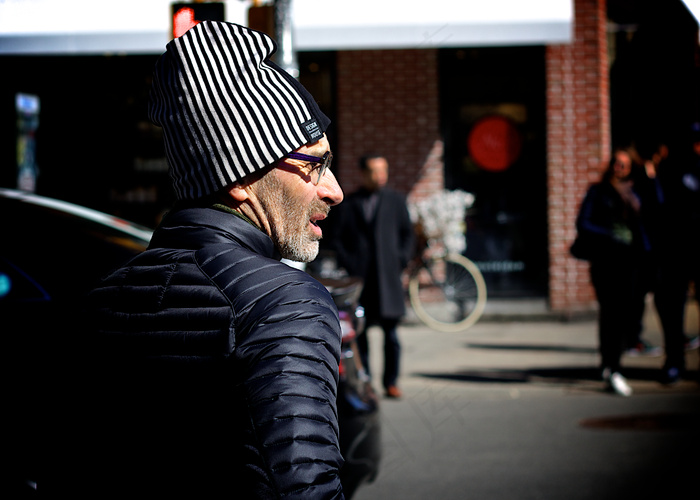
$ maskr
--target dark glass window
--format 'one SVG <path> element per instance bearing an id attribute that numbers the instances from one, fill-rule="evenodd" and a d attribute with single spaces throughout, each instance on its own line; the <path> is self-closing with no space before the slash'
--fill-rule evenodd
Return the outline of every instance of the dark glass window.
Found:
<path id="1" fill-rule="evenodd" d="M 445 176 L 447 189 L 462 189 L 475 195 L 475 203 L 468 213 L 466 255 L 477 263 L 486 278 L 490 296 L 532 297 L 546 295 L 548 276 L 546 153 L 545 47 L 500 47 L 487 48 L 444 49 L 440 51 L 441 123 L 445 140 Z"/>

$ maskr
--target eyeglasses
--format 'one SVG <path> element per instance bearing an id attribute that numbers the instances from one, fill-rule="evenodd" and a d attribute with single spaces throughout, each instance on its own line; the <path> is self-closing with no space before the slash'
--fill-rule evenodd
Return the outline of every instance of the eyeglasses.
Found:
<path id="1" fill-rule="evenodd" d="M 310 166 L 309 174 L 312 178 L 312 182 L 316 185 L 318 184 L 328 168 L 330 167 L 333 157 L 331 151 L 328 151 L 321 157 L 312 156 L 294 152 L 286 154 L 285 157 L 299 160 L 309 162 Z M 318 175 L 315 182 L 313 182 L 314 176 L 311 174 L 318 169 Z"/>

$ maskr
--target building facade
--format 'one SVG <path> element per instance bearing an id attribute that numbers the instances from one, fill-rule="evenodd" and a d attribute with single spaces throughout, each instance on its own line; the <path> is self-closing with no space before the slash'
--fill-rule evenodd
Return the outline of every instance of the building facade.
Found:
<path id="1" fill-rule="evenodd" d="M 700 63 L 697 22 L 681 0 L 673 0 L 646 8 L 620 0 L 574 0 L 570 2 L 541 2 L 551 8 L 540 12 L 520 1 L 499 0 L 476 21 L 464 2 L 445 0 L 431 3 L 446 9 L 423 9 L 421 27 L 416 27 L 394 0 L 378 1 L 371 17 L 363 8 L 367 0 L 353 2 L 340 21 L 324 10 L 337 1 L 318 5 L 300 0 L 294 1 L 299 77 L 334 121 L 329 133 L 334 152 L 334 169 L 346 193 L 358 188 L 357 159 L 365 153 L 378 152 L 390 159 L 390 184 L 415 201 L 446 189 L 462 189 L 476 195 L 467 217 L 467 254 L 483 271 L 492 297 L 546 299 L 552 312 L 567 318 L 596 308 L 586 264 L 569 256 L 578 206 L 590 183 L 597 181 L 613 147 L 679 134 L 688 123 L 699 120 Z M 37 192 L 89 205 L 151 225 L 170 202 L 166 169 L 158 131 L 149 125 L 144 111 L 151 69 L 168 35 L 142 36 L 151 45 L 123 53 L 30 52 L 38 42 L 0 34 L 0 61 L 12 77 L 3 80 L 0 96 L 0 136 L 0 177 L 3 186 L 11 186 L 15 179 L 14 96 L 19 91 L 41 96 L 42 108 L 37 144 L 40 173 Z M 67 37 L 51 37 L 51 47 L 80 45 L 80 37 L 72 34 L 71 43 L 57 43 Z M 104 52 L 112 40 L 87 37 Z M 240 13 L 241 1 L 228 2 Z M 512 11 L 497 11 L 506 2 Z"/>
<path id="2" fill-rule="evenodd" d="M 561 43 L 370 50 L 337 50 L 332 57 L 325 55 L 335 98 L 331 108 L 336 124 L 337 173 L 345 190 L 351 191 L 358 186 L 357 159 L 365 152 L 382 152 L 391 163 L 391 184 L 415 201 L 443 189 L 462 189 L 477 195 L 467 221 L 467 256 L 476 261 L 484 274 L 492 297 L 545 297 L 551 312 L 568 318 L 597 308 L 586 264 L 571 257 L 568 249 L 575 236 L 575 220 L 580 202 L 590 184 L 598 180 L 614 146 L 640 146 L 639 140 L 653 140 L 668 133 L 677 135 L 698 116 L 698 89 L 697 24 L 681 2 L 665 4 L 669 11 L 654 10 L 656 19 L 650 19 L 648 10 L 630 12 L 602 0 L 574 0 L 571 40 Z M 658 61 L 678 50 L 678 43 L 688 48 L 685 59 L 675 68 L 667 68 L 670 80 L 680 73 L 687 84 L 669 88 L 659 84 L 630 103 L 627 92 L 617 96 L 618 108 L 626 111 L 617 120 L 617 132 L 612 131 L 611 75 L 615 64 L 624 64 L 624 49 L 648 54 L 649 47 L 669 44 L 656 56 Z M 486 140 L 500 140 L 500 150 L 512 149 L 514 154 L 498 167 L 478 163 L 472 140 L 476 130 L 494 117 L 506 119 L 516 137 L 482 135 L 482 149 L 487 148 Z M 616 78 L 619 85 L 630 90 L 654 74 L 654 67 L 639 66 Z M 674 111 L 636 132 L 638 117 L 629 109 L 633 106 L 657 117 L 656 109 L 670 108 Z M 299 56 L 302 80 L 314 82 L 313 72 L 320 70 L 313 53 L 307 52 Z M 636 31 L 652 31 L 647 45 L 633 46 Z M 685 32 L 683 41 L 666 42 L 676 30 Z M 667 101 L 676 92 L 681 102 Z M 611 20 L 610 11 L 620 20 Z"/>
<path id="3" fill-rule="evenodd" d="M 596 180 L 610 150 L 610 128 L 606 17 L 604 0 L 576 0 L 572 42 L 547 46 L 395 49 L 337 51 L 335 57 L 335 105 L 337 169 L 343 188 L 350 192 L 358 186 L 357 158 L 370 150 L 384 153 L 391 163 L 391 183 L 415 201 L 442 189 L 463 189 L 477 196 L 467 223 L 468 246 L 466 255 L 479 263 L 493 297 L 546 297 L 553 312 L 570 314 L 591 309 L 596 304 L 590 287 L 586 264 L 569 257 L 568 246 L 575 236 L 574 223 L 577 207 L 589 183 Z M 514 126 L 522 144 L 518 157 L 503 169 L 488 171 L 470 161 L 467 143 L 470 130 L 482 119 L 504 115 Z M 310 72 L 301 64 L 302 81 Z"/>

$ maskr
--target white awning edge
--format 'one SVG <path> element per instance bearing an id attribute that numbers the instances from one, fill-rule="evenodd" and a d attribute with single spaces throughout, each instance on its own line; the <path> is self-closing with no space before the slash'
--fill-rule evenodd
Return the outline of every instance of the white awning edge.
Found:
<path id="1" fill-rule="evenodd" d="M 541 0 L 537 2 L 524 2 L 520 0 L 327 0 L 320 2 L 313 0 L 292 0 L 292 11 L 295 48 L 300 51 L 323 50 L 462 47 L 483 46 L 567 44 L 573 41 L 573 0 Z"/>
<path id="2" fill-rule="evenodd" d="M 428 48 L 469 46 L 565 44 L 572 41 L 573 19 L 573 0 L 540 0 L 533 2 L 518 0 L 322 0 L 291 0 L 295 48 L 300 51 L 405 48 Z M 124 0 L 107 10 L 92 0 L 0 0 L 0 54 L 87 54 L 116 53 L 131 54 L 162 53 L 169 39 L 171 0 Z M 224 0 L 226 4 L 226 19 L 232 22 L 245 23 L 250 0 Z"/>
<path id="3" fill-rule="evenodd" d="M 166 44 L 171 40 L 168 32 L 143 32 L 126 34 L 122 33 L 94 33 L 90 34 L 80 33 L 69 33 L 38 35 L 29 36 L 23 35 L 0 35 L 0 54 L 27 55 L 77 55 L 96 55 L 109 53 L 118 54 L 159 54 L 165 51 Z"/>
<path id="4" fill-rule="evenodd" d="M 372 26 L 323 27 L 323 26 L 296 28 L 294 34 L 294 47 L 299 51 L 397 49 L 413 49 L 492 46 L 568 44 L 572 42 L 572 23 L 550 22 L 525 23 L 417 25 L 413 26 L 394 26 L 385 29 Z"/>

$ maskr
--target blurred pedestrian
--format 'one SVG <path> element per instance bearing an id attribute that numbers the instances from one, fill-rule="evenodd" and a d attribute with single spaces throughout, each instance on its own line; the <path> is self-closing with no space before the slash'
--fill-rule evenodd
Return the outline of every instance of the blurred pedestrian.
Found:
<path id="1" fill-rule="evenodd" d="M 640 267 L 649 248 L 641 223 L 640 213 L 641 207 L 640 199 L 634 191 L 630 176 L 632 166 L 631 157 L 625 149 L 616 149 L 600 181 L 589 188 L 581 205 L 576 223 L 578 235 L 589 249 L 590 273 L 599 306 L 599 347 L 601 358 L 602 376 L 609 390 L 623 396 L 632 395 L 632 389 L 621 372 L 621 357 L 626 341 L 638 327 L 637 309 L 639 298 Z"/>
<path id="2" fill-rule="evenodd" d="M 651 295 L 655 299 L 660 276 L 659 233 L 663 223 L 661 209 L 663 197 L 658 174 L 659 170 L 665 168 L 669 150 L 664 142 L 658 142 L 635 149 L 634 160 L 631 177 L 635 192 L 639 196 L 641 204 L 640 216 L 642 225 L 649 244 L 649 251 L 643 255 L 643 261 L 640 266 L 639 287 L 636 297 L 636 314 L 638 327 L 630 332 L 631 336 L 626 342 L 625 354 L 631 356 L 647 355 L 652 356 L 660 355 L 663 351 L 661 347 L 652 345 L 643 338 L 644 318 L 647 302 L 647 296 Z"/>
<path id="3" fill-rule="evenodd" d="M 280 256 L 297 262 L 315 259 L 322 234 L 317 224 L 344 196 L 329 167 L 332 157 L 325 131 L 330 123 L 303 86 L 270 60 L 276 45 L 267 35 L 234 24 L 204 21 L 168 44 L 155 69 L 149 104 L 150 119 L 163 128 L 170 174 L 178 201 L 154 232 L 149 249 L 106 278 L 89 296 L 90 328 L 86 342 L 94 362 L 88 382 L 95 385 L 77 425 L 81 434 L 93 433 L 83 449 L 71 446 L 71 453 L 87 460 L 60 480 L 75 486 L 66 496 L 188 498 L 342 498 L 336 398 L 341 334 L 337 310 L 327 290 L 309 275 L 280 262 Z"/>
<path id="4" fill-rule="evenodd" d="M 382 381 L 386 396 L 393 398 L 401 397 L 402 393 L 398 386 L 401 349 L 397 328 L 399 321 L 405 313 L 405 300 L 401 274 L 412 256 L 414 245 L 414 233 L 405 198 L 402 194 L 387 187 L 389 171 L 389 164 L 386 158 L 378 154 L 370 154 L 359 159 L 363 187 L 350 195 L 338 212 L 337 234 L 335 241 L 339 264 L 352 275 L 363 277 L 365 285 L 359 302 L 365 308 L 366 327 L 358 336 L 358 344 L 365 367 L 369 370 L 368 328 L 378 324 L 384 332 L 384 371 Z"/>
<path id="5" fill-rule="evenodd" d="M 666 356 L 660 382 L 667 384 L 674 384 L 683 376 L 685 368 L 685 348 L 688 340 L 684 331 L 685 311 L 691 282 L 693 283 L 696 295 L 700 278 L 700 124 L 694 124 L 691 134 L 690 147 L 676 155 L 673 151 L 668 167 L 659 171 L 659 179 L 663 195 L 661 214 L 663 218 L 659 241 L 660 267 L 660 282 L 657 291 L 656 303 L 662 323 Z"/>

